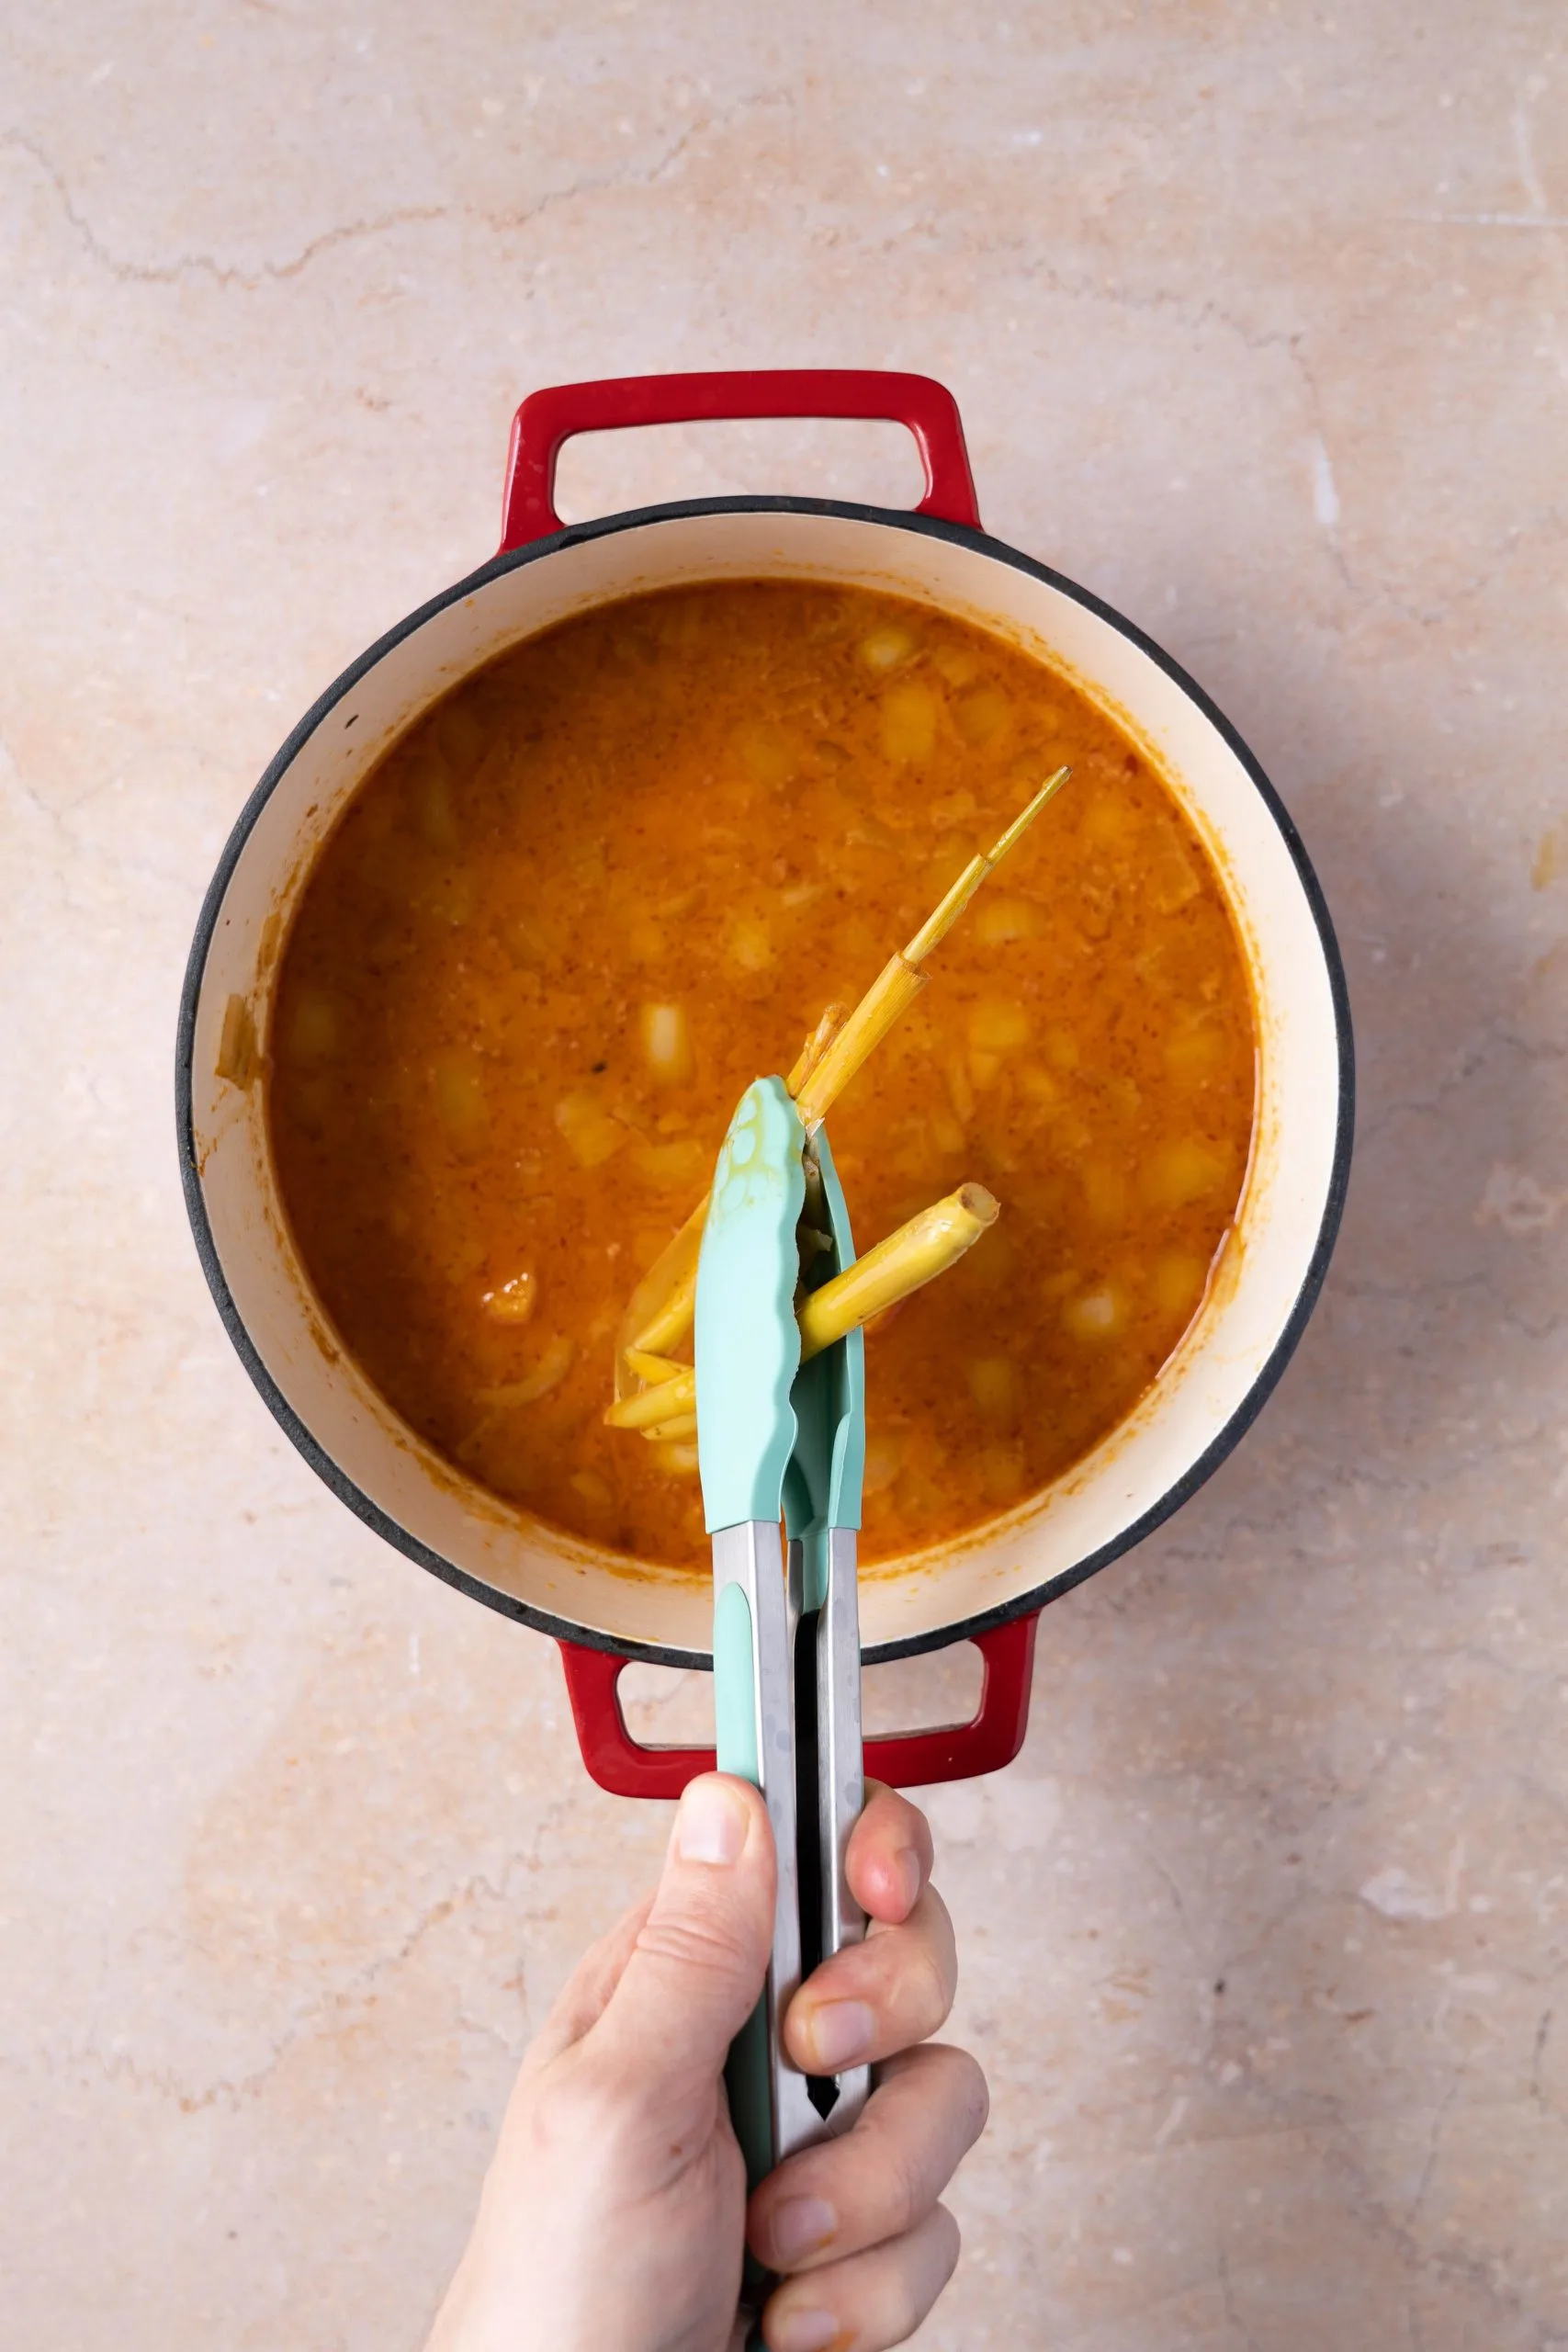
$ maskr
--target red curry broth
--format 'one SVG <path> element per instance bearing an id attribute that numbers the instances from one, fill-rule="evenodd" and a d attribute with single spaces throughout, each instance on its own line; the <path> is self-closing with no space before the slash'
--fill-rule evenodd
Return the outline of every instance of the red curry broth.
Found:
<path id="1" fill-rule="evenodd" d="M 862 1248 L 965 1178 L 997 1193 L 1002 1218 L 968 1256 L 867 1339 L 869 1433 L 863 1557 L 874 1563 L 960 1533 L 1055 1481 L 1131 1412 L 1190 1325 L 1233 1222 L 1247 1161 L 1256 1090 L 1249 978 L 1217 876 L 1173 797 L 1111 718 L 1052 670 L 972 627 L 889 597 L 807 584 L 745 582 L 661 592 L 570 620 L 493 662 L 400 742 L 366 781 L 318 858 L 286 945 L 271 1039 L 270 1119 L 282 1194 L 304 1262 L 341 1338 L 403 1419 L 493 1493 L 570 1533 L 650 1563 L 706 1561 L 694 1452 L 604 1428 L 615 1328 L 632 1288 L 703 1192 L 731 1108 L 753 1076 L 787 1069 L 826 1002 L 856 998 L 961 869 L 1064 760 L 1074 776 L 933 959 L 930 989 L 833 1109 L 831 1140 Z"/>

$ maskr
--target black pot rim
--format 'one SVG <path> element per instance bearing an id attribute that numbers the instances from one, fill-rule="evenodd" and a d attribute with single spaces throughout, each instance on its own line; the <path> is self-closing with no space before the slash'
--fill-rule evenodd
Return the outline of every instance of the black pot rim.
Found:
<path id="1" fill-rule="evenodd" d="M 860 521 L 950 541 L 1022 571 L 1089 610 L 1139 649 L 1192 701 L 1238 759 L 1273 820 L 1294 865 L 1318 933 L 1333 1001 L 1339 1072 L 1333 1160 L 1316 1240 L 1295 1301 L 1274 1348 L 1235 1413 L 1181 1478 L 1114 1539 L 1036 1589 L 944 1628 L 867 1647 L 866 1663 L 881 1663 L 939 1650 L 1037 1611 L 1136 1546 L 1187 1502 L 1229 1455 L 1258 1417 L 1292 1355 L 1323 1287 L 1343 1213 L 1352 1149 L 1355 1091 L 1353 1032 L 1343 962 L 1322 888 L 1293 820 L 1250 748 L 1194 679 L 1148 635 L 1095 594 L 985 531 L 929 515 L 834 500 L 758 496 L 682 502 L 641 507 L 567 527 L 491 559 L 409 615 L 348 665 L 300 718 L 254 786 L 231 832 L 201 905 L 181 993 L 176 1038 L 176 1129 L 184 1193 L 198 1258 L 224 1328 L 263 1401 L 307 1463 L 355 1516 L 400 1552 L 463 1593 L 558 1641 L 671 1668 L 711 1668 L 711 1654 L 618 1639 L 517 1600 L 471 1575 L 406 1531 L 345 1475 L 296 1414 L 261 1358 L 228 1287 L 207 1214 L 194 1136 L 193 1065 L 196 1014 L 209 950 L 229 882 L 260 813 L 302 747 L 328 715 L 388 653 L 437 614 L 507 572 L 579 543 L 668 521 L 726 514 L 798 514 Z"/>

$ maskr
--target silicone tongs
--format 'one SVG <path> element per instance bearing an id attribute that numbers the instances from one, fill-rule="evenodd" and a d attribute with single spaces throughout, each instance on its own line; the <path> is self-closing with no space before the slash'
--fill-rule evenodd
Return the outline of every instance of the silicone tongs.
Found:
<path id="1" fill-rule="evenodd" d="M 778 1857 L 778 1898 L 771 1962 L 761 2000 L 732 2048 L 728 2075 L 731 2113 L 752 2186 L 793 2151 L 853 2122 L 868 2093 L 866 2066 L 826 2081 L 802 2075 L 783 2052 L 780 2022 L 803 1974 L 864 1931 L 844 1872 L 848 1838 L 863 1803 L 856 1572 L 864 1453 L 863 1340 L 858 1329 L 802 1365 L 795 1300 L 853 1261 L 847 1210 L 823 1129 L 809 1139 L 782 1080 L 757 1080 L 738 1105 L 718 1158 L 699 1262 L 694 1321 L 699 1464 L 714 1568 L 714 1662 L 718 1767 L 757 1785 L 767 1804 Z"/>

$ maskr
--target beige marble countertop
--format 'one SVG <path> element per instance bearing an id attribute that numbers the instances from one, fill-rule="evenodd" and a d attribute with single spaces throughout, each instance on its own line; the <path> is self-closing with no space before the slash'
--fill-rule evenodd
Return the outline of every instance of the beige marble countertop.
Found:
<path id="1" fill-rule="evenodd" d="M 200 893 L 243 795 L 291 722 L 349 656 L 493 547 L 508 417 L 530 386 L 596 374 L 708 365 L 873 363 L 933 371 L 959 395 L 988 525 L 1112 600 L 1188 663 L 1248 737 L 1298 817 L 1338 919 L 1358 1017 L 1363 1103 L 1352 1203 L 1328 1292 L 1292 1370 L 1246 1445 L 1169 1528 L 1043 1618 L 1031 1739 L 1010 1771 L 932 1802 L 966 1965 L 959 2024 L 992 2073 L 995 2120 L 957 2185 L 964 2265 L 920 2345 L 1108 2352 L 1532 2352 L 1568 2346 L 1568 1637 L 1563 1241 L 1568 1238 L 1568 786 L 1562 745 L 1568 283 L 1568 65 L 1558 8 L 1212 0 L 951 6 L 299 6 L 299 0 L 68 0 L 12 17 L 0 124 L 3 270 L 0 820 L 5 1315 L 0 2297 L 16 2352 L 414 2352 L 462 2232 L 518 2051 L 572 1955 L 653 1870 L 663 1817 L 594 1792 L 571 1751 L 555 1651 L 426 1577 L 350 1521 L 276 1430 L 223 1339 L 197 1268 L 176 1184 L 170 1079 L 175 997 Z M 619 443 L 573 459 L 576 510 L 696 490 L 798 488 L 900 496 L 903 453 L 795 429 Z"/>

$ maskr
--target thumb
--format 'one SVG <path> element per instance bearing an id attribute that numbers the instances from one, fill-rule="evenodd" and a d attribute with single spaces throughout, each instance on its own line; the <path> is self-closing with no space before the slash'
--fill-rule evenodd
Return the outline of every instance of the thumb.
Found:
<path id="1" fill-rule="evenodd" d="M 643 2076 L 694 2074 L 716 2079 L 730 2042 L 752 2009 L 762 1989 L 773 1936 L 776 1875 L 773 1838 L 762 1798 L 748 1782 L 710 1773 L 689 1783 L 676 1815 L 660 1883 L 613 1995 L 592 2032 L 592 2040 L 615 2051 Z"/>

